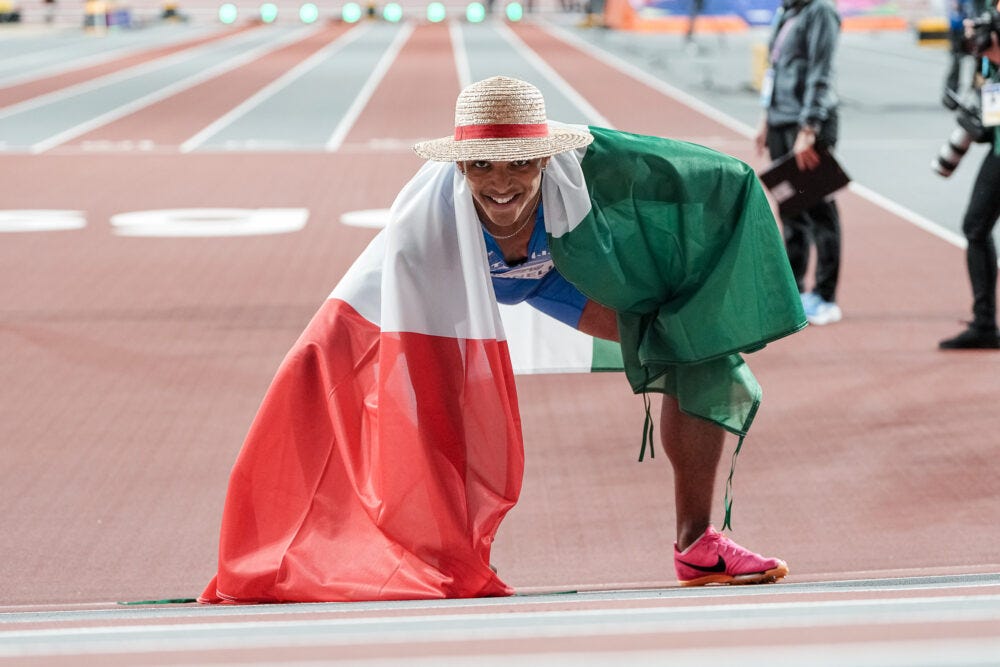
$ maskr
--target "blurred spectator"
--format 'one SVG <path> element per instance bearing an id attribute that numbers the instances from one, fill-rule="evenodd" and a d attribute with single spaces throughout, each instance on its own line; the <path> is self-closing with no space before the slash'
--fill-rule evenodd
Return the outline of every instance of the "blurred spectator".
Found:
<path id="1" fill-rule="evenodd" d="M 0 23 L 19 23 L 21 19 L 20 9 L 9 0 L 0 0 Z"/>
<path id="2" fill-rule="evenodd" d="M 604 15 L 605 7 L 605 0 L 586 0 L 584 4 L 584 8 L 586 16 L 580 27 L 605 27 Z"/>
<path id="3" fill-rule="evenodd" d="M 979 16 L 985 9 L 985 4 L 983 0 L 949 0 L 949 64 L 946 74 L 942 99 L 942 104 L 953 111 L 958 105 L 956 98 L 961 98 L 961 85 L 963 64 L 973 59 L 965 38 L 963 22 L 967 19 Z"/>
<path id="4" fill-rule="evenodd" d="M 704 8 L 704 0 L 691 0 L 691 4 L 689 12 L 689 21 L 685 39 L 689 42 L 693 40 L 695 29 L 695 24 L 698 17 L 702 12 Z"/>
<path id="5" fill-rule="evenodd" d="M 838 97 L 835 90 L 834 59 L 840 31 L 840 17 L 831 0 L 784 0 L 777 16 L 770 44 L 770 68 L 763 78 L 761 103 L 765 110 L 755 139 L 758 154 L 766 147 L 772 160 L 793 153 L 799 172 L 813 171 L 820 164 L 819 146 L 834 147 L 838 138 Z M 840 264 L 841 232 L 837 205 L 831 196 L 802 213 L 781 216 L 787 252 L 809 322 L 815 325 L 831 324 L 843 318 L 836 301 Z M 811 246 L 815 246 L 817 257 L 813 290 L 807 291 L 805 282 Z"/>

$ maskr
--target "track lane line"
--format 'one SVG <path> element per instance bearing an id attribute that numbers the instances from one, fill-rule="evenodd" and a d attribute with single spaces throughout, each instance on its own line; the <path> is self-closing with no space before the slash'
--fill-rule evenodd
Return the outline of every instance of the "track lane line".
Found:
<path id="1" fill-rule="evenodd" d="M 385 614 L 511 613 L 519 608 L 584 607 L 594 608 L 603 604 L 689 607 L 693 604 L 723 607 L 758 604 L 797 604 L 796 597 L 835 596 L 827 600 L 807 600 L 807 602 L 836 602 L 853 595 L 880 595 L 882 600 L 891 600 L 903 592 L 907 598 L 971 598 L 986 596 L 1000 597 L 1000 574 L 986 573 L 971 575 L 928 576 L 793 583 L 763 586 L 723 586 L 604 590 L 556 593 L 527 593 L 501 598 L 414 600 L 338 603 L 303 603 L 211 606 L 187 604 L 126 607 L 110 601 L 60 605 L 25 605 L 0 607 L 0 627 L 13 627 L 19 624 L 101 622 L 131 619 L 200 619 L 220 617 L 341 616 Z"/>
<path id="2" fill-rule="evenodd" d="M 549 23 L 538 23 L 538 27 L 555 37 L 587 53 L 624 74 L 651 87 L 669 97 L 711 118 L 747 139 L 752 139 L 755 133 L 753 128 L 693 96 L 659 79 L 612 53 L 594 45 L 564 29 Z M 920 229 L 940 238 L 953 245 L 964 249 L 968 246 L 966 239 L 943 225 L 928 219 L 900 204 L 881 195 L 861 184 L 853 182 L 847 187 L 855 194 L 888 211 Z"/>
<path id="3" fill-rule="evenodd" d="M 752 138 L 755 130 L 714 107 L 650 74 L 612 53 L 591 44 L 564 29 L 548 23 L 536 23 L 535 26 L 563 42 L 572 46 L 631 78 L 642 83 L 655 90 L 705 116 L 746 138 Z"/>
<path id="4" fill-rule="evenodd" d="M 199 26 L 185 28 L 183 33 L 176 32 L 149 35 L 150 39 L 118 44 L 108 49 L 80 53 L 80 45 L 92 43 L 93 37 L 82 35 L 77 39 L 0 61 L 0 90 L 22 84 L 130 57 L 139 55 L 154 49 L 180 45 L 185 37 L 188 41 L 227 29 L 220 27 Z"/>
<path id="5" fill-rule="evenodd" d="M 889 634 L 902 631 L 918 634 L 924 626 L 947 632 L 964 628 L 975 636 L 1000 640 L 991 634 L 1000 617 L 1000 595 L 993 595 L 725 605 L 694 607 L 638 607 L 611 609 L 553 610 L 468 614 L 436 614 L 347 618 L 242 620 L 160 623 L 142 623 L 33 629 L 17 629 L 0 633 L 0 657 L 13 657 L 73 654 L 176 652 L 293 646 L 351 647 L 377 644 L 416 647 L 443 644 L 461 645 L 471 642 L 520 642 L 534 640 L 624 639 L 645 636 L 655 637 L 661 644 L 683 643 L 696 633 L 753 636 L 776 631 L 831 632 L 841 636 L 846 631 L 871 632 L 874 626 Z"/>
<path id="6" fill-rule="evenodd" d="M 337 152 L 345 138 L 354 126 L 361 113 L 367 105 L 402 49 L 415 30 L 413 24 L 407 23 L 402 26 L 394 39 L 377 64 L 361 89 L 357 94 L 344 116 L 327 141 L 324 148 L 328 152 Z"/>
<path id="7" fill-rule="evenodd" d="M 467 53 L 464 44 L 463 32 L 461 28 L 461 24 L 457 21 L 449 21 L 449 34 L 451 42 L 460 89 L 463 89 L 472 83 L 471 76 L 471 70 Z"/>
<path id="8" fill-rule="evenodd" d="M 5 107 L 0 107 L 0 120 L 18 114 L 96 90 L 103 87 L 141 76 L 146 73 L 182 62 L 196 56 L 195 50 L 207 44 L 201 44 L 195 47 L 174 50 L 156 59 L 147 61 L 94 78 L 83 80 Z M 238 43 L 252 39 L 248 29 L 213 41 Z"/>
<path id="9" fill-rule="evenodd" d="M 112 57 L 100 54 L 98 62 L 91 62 L 82 66 L 77 63 L 57 74 L 51 74 L 38 78 L 0 86 L 0 116 L 16 113 L 9 108 L 22 109 L 30 108 L 27 103 L 34 100 L 42 100 L 33 105 L 60 98 L 66 92 L 78 91 L 89 82 L 107 82 L 109 78 L 170 56 L 214 42 L 232 38 L 258 28 L 250 25 L 232 29 L 222 30 L 174 44 L 151 48 L 131 55 Z"/>
<path id="10" fill-rule="evenodd" d="M 338 35 L 333 42 L 327 45 L 270 83 L 188 139 L 180 144 L 180 153 L 188 153 L 194 151 L 216 134 L 264 102 L 282 91 L 293 82 L 362 36 L 370 29 L 370 25 L 363 25 L 351 29 Z"/>
<path id="11" fill-rule="evenodd" d="M 318 30 L 316 26 L 293 31 L 272 42 L 268 42 L 224 61 L 198 73 L 142 96 L 116 108 L 63 131 L 31 146 L 29 150 L 33 155 L 43 153 L 84 134 L 194 86 L 255 60 L 266 54 L 283 47 L 290 42 L 300 40 L 303 34 L 309 35 Z"/>
<path id="12" fill-rule="evenodd" d="M 601 113 L 572 86 L 532 48 L 522 39 L 505 23 L 497 24 L 497 31 L 512 47 L 523 55 L 530 64 L 548 80 L 587 117 L 589 124 L 614 129 L 613 123 Z"/>
<path id="13" fill-rule="evenodd" d="M 342 24 L 325 24 L 297 39 L 226 71 L 76 138 L 73 143 L 77 147 L 97 149 L 108 147 L 113 149 L 121 142 L 132 144 L 141 142 L 148 148 L 168 146 L 176 148 L 195 131 L 204 127 L 220 116 L 232 112 L 233 107 L 246 102 L 247 98 L 260 99 L 261 90 L 273 86 L 274 82 L 294 71 L 301 71 L 302 61 L 315 60 L 315 56 L 350 28 Z"/>

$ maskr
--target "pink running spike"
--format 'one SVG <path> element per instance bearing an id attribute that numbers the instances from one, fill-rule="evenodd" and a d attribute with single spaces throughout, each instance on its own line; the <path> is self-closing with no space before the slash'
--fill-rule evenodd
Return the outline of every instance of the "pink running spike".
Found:
<path id="1" fill-rule="evenodd" d="M 684 551 L 680 551 L 674 545 L 674 557 L 676 574 L 681 586 L 698 586 L 715 583 L 722 584 L 740 584 L 773 583 L 787 575 L 789 570 L 786 563 L 780 559 L 763 557 L 742 547 L 709 526 L 704 534 Z"/>

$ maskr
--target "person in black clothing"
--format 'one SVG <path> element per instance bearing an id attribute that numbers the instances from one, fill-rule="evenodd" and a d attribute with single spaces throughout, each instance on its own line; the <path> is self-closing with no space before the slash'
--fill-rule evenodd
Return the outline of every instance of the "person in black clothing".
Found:
<path id="1" fill-rule="evenodd" d="M 691 42 L 693 39 L 695 31 L 695 25 L 698 18 L 703 12 L 705 0 L 691 0 L 691 4 L 689 10 L 689 20 L 685 40 L 687 42 Z"/>
<path id="2" fill-rule="evenodd" d="M 965 20 L 978 17 L 984 10 L 986 4 L 981 0 L 949 0 L 949 64 L 946 73 L 942 98 L 942 104 L 952 110 L 958 109 L 958 100 L 964 96 L 961 88 L 963 63 L 973 58 L 965 35 L 964 24 Z"/>
<path id="3" fill-rule="evenodd" d="M 772 160 L 793 152 L 800 172 L 815 169 L 820 162 L 817 146 L 834 147 L 838 137 L 838 98 L 834 86 L 834 58 L 840 30 L 840 18 L 831 0 L 785 0 L 777 15 L 770 43 L 770 67 L 764 78 L 761 103 L 765 110 L 754 140 L 759 154 L 766 147 Z M 840 265 L 841 237 L 838 208 L 833 198 L 827 198 L 801 214 L 781 217 L 787 253 L 808 320 L 815 325 L 831 324 L 843 318 L 836 299 Z M 811 244 L 816 246 L 817 259 L 813 291 L 807 291 L 805 281 Z"/>
<path id="4" fill-rule="evenodd" d="M 996 294 L 998 271 L 996 246 L 993 237 L 993 231 L 1000 216 L 1000 127 L 993 127 L 992 148 L 983 159 L 973 187 L 963 221 L 963 231 L 968 243 L 966 253 L 967 268 L 973 293 L 973 319 L 964 330 L 954 337 L 940 341 L 939 346 L 943 350 L 966 349 L 1000 349 L 1000 333 L 997 326 L 996 311 Z M 1000 81 L 996 66 L 1000 64 L 1000 45 L 994 32 L 991 36 L 991 45 L 981 56 L 991 62 L 992 82 Z M 1000 12 L 1000 1 L 996 6 Z"/>

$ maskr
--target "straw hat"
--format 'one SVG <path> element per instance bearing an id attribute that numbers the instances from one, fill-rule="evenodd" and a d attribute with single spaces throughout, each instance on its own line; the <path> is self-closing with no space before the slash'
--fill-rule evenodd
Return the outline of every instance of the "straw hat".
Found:
<path id="1" fill-rule="evenodd" d="M 484 160 L 505 161 L 540 158 L 585 146 L 593 141 L 592 135 L 584 129 L 548 125 L 542 93 L 532 84 L 513 78 L 497 76 L 471 84 L 460 93 L 456 103 L 454 136 L 417 143 L 413 148 L 423 158 L 438 161 Z"/>

